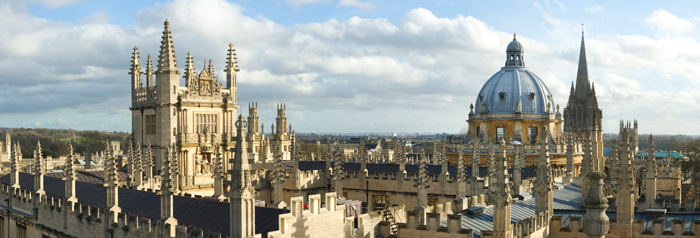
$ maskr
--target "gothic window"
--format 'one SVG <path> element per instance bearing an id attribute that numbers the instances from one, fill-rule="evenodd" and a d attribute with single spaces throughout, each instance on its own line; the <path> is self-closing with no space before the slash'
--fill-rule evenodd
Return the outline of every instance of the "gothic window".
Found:
<path id="1" fill-rule="evenodd" d="M 499 141 L 499 144 L 501 140 L 505 140 L 505 127 L 497 127 L 496 130 L 497 135 L 496 137 L 498 143 Z"/>
<path id="2" fill-rule="evenodd" d="M 529 127 L 528 130 L 528 134 L 530 143 L 536 143 L 537 138 L 538 134 L 538 128 L 536 127 Z"/>
<path id="3" fill-rule="evenodd" d="M 217 129 L 217 114 L 196 114 L 195 123 L 196 129 L 196 133 L 201 134 L 208 132 L 211 133 L 216 133 Z"/>
<path id="4" fill-rule="evenodd" d="M 156 115 L 146 115 L 145 118 L 145 124 L 146 134 L 155 134 L 156 132 Z"/>

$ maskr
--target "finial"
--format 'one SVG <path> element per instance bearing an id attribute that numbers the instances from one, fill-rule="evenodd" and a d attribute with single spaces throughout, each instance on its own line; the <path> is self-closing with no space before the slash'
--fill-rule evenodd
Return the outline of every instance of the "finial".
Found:
<path id="1" fill-rule="evenodd" d="M 584 25 L 585 24 L 581 23 L 582 29 L 582 36 L 584 33 Z"/>
<path id="2" fill-rule="evenodd" d="M 516 34 L 515 31 L 513 37 L 514 35 L 514 39 L 516 39 Z"/>

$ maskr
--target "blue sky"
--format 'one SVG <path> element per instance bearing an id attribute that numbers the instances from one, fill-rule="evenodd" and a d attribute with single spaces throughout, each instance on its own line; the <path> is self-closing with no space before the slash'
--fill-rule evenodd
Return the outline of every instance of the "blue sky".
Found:
<path id="1" fill-rule="evenodd" d="M 698 4 L 691 1 L 641 1 L 631 4 L 625 1 L 441 1 L 301 0 L 261 1 L 187 0 L 169 1 L 11 0 L 0 3 L 0 53 L 0 127 L 40 127 L 130 131 L 128 68 L 132 47 L 138 46 L 143 56 L 157 53 L 164 18 L 170 19 L 178 58 L 183 66 L 186 52 L 192 51 L 197 62 L 212 58 L 217 71 L 222 71 L 228 42 L 234 43 L 239 53 L 239 101 L 244 110 L 248 101 L 258 101 L 262 123 L 273 123 L 275 103 L 287 103 L 289 121 L 298 132 L 389 132 L 456 133 L 464 130 L 469 107 L 483 83 L 503 66 L 503 52 L 515 31 L 523 44 L 528 67 L 546 82 L 556 101 L 564 108 L 571 81 L 575 79 L 582 22 L 585 26 L 590 76 L 596 87 L 604 116 L 604 130 L 616 132 L 619 119 L 639 119 L 641 132 L 661 134 L 700 134 L 694 119 L 700 117 L 700 66 L 699 19 L 694 12 Z"/>

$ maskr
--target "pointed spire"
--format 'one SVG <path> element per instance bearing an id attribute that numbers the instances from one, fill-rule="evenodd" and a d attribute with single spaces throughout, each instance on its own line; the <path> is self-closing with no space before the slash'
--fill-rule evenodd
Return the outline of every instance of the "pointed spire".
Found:
<path id="1" fill-rule="evenodd" d="M 236 76 L 238 71 L 239 71 L 237 63 L 237 59 L 235 51 L 234 46 L 231 42 L 229 45 L 226 67 L 225 70 L 227 75 L 226 77 L 227 89 L 237 88 L 236 87 L 237 83 L 236 80 Z"/>
<path id="2" fill-rule="evenodd" d="M 585 48 L 585 44 L 583 32 L 582 31 L 581 46 L 579 56 L 579 60 L 577 76 L 576 81 L 576 93 L 577 97 L 581 99 L 589 97 L 588 93 L 590 89 L 590 85 L 587 68 L 587 64 Z"/>
<path id="3" fill-rule="evenodd" d="M 186 61 L 185 72 L 183 76 L 185 80 L 185 84 L 186 86 L 191 88 L 195 86 L 196 84 L 195 80 L 196 74 L 193 61 L 192 52 L 190 52 L 192 51 L 188 52 Z"/>
<path id="4" fill-rule="evenodd" d="M 17 152 L 17 148 L 18 144 L 16 141 L 15 143 L 11 143 L 11 152 L 10 150 L 11 158 L 11 185 L 13 189 L 18 189 L 20 188 L 19 179 L 19 156 Z"/>
<path id="5" fill-rule="evenodd" d="M 177 69 L 177 62 L 172 38 L 170 28 L 170 23 L 166 20 L 164 24 L 164 29 L 160 49 L 158 63 L 158 69 L 157 73 L 175 72 L 175 74 L 179 74 L 179 71 Z"/>
<path id="6" fill-rule="evenodd" d="M 147 64 L 146 75 L 146 87 L 152 87 L 154 86 L 153 82 L 153 70 L 151 56 L 152 55 L 148 54 Z"/>
<path id="7" fill-rule="evenodd" d="M 142 75 L 141 66 L 139 53 L 137 47 L 134 47 L 133 49 L 131 66 L 129 74 L 133 75 L 132 76 L 132 89 L 138 89 L 143 87 L 141 79 L 141 73 Z"/>
<path id="8" fill-rule="evenodd" d="M 178 159 L 179 149 L 174 143 L 172 146 L 172 154 L 170 160 L 170 172 L 171 180 L 172 178 L 171 184 L 173 191 L 174 194 L 178 194 L 180 193 L 179 186 L 179 174 L 180 176 L 179 169 L 179 161 Z"/>
<path id="9" fill-rule="evenodd" d="M 209 73 L 212 75 L 214 74 L 213 63 L 212 64 L 212 59 L 209 59 L 209 63 L 208 68 Z"/>

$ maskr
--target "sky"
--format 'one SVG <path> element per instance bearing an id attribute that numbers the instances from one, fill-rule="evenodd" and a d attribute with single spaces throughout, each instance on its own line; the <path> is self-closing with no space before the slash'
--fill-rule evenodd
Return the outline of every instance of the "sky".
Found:
<path id="1" fill-rule="evenodd" d="M 176 54 L 182 72 L 187 52 L 192 52 L 196 62 L 212 59 L 216 73 L 222 77 L 229 42 L 234 44 L 238 54 L 238 92 L 239 112 L 247 116 L 247 102 L 257 102 L 261 122 L 269 126 L 275 122 L 275 104 L 286 103 L 288 121 L 298 133 L 462 133 L 466 131 L 469 105 L 474 103 L 481 86 L 504 65 L 506 47 L 515 32 L 525 51 L 524 57 L 527 67 L 544 81 L 558 104 L 565 108 L 571 83 L 575 80 L 583 23 L 590 79 L 595 85 L 599 105 L 603 111 L 604 132 L 617 133 L 620 120 L 638 120 L 640 133 L 669 134 L 700 134 L 700 66 L 700 19 L 695 12 L 699 3 L 692 1 L 640 1 L 630 5 L 627 1 L 495 1 L 283 0 L 181 0 L 169 1 L 117 0 L 5 0 L 0 3 L 0 127 L 67 128 L 82 130 L 130 131 L 130 78 L 128 74 L 133 48 L 138 47 L 143 61 L 150 53 L 156 61 L 165 19 L 170 20 Z"/>

